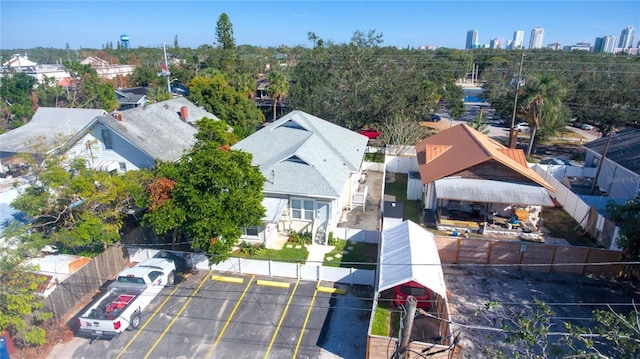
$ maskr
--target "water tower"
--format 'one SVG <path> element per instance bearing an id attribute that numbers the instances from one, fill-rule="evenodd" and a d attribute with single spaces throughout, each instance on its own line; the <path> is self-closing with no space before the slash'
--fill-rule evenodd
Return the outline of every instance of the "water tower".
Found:
<path id="1" fill-rule="evenodd" d="M 124 34 L 120 36 L 120 40 L 122 44 L 124 49 L 129 49 L 129 36 L 125 34 Z"/>

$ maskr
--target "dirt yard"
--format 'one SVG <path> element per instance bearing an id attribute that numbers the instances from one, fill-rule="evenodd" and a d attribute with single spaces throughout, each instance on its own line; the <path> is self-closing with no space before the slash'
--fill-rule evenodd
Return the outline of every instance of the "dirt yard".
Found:
<path id="1" fill-rule="evenodd" d="M 630 311 L 632 301 L 640 301 L 640 290 L 638 283 L 599 278 L 592 278 L 568 274 L 554 274 L 497 268 L 450 266 L 444 268 L 445 279 L 449 296 L 455 333 L 461 335 L 458 350 L 459 358 L 486 358 L 482 350 L 491 344 L 501 343 L 503 337 L 498 330 L 503 322 L 500 315 L 514 309 L 530 312 L 533 307 L 533 299 L 537 298 L 548 304 L 554 313 L 552 331 L 563 332 L 565 320 L 588 328 L 593 310 L 600 309 L 607 310 L 606 303 L 611 304 L 616 311 Z M 499 302 L 498 315 L 480 314 L 485 304 L 494 301 Z"/>

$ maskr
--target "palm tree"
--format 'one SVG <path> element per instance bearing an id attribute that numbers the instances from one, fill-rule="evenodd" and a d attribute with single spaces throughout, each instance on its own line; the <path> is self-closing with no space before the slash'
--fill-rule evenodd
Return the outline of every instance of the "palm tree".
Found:
<path id="1" fill-rule="evenodd" d="M 268 75 L 267 78 L 270 84 L 267 90 L 268 95 L 274 100 L 273 115 L 273 121 L 276 121 L 277 117 L 277 103 L 283 99 L 287 95 L 289 86 L 287 80 L 282 72 L 275 70 L 271 70 Z"/>
<path id="2" fill-rule="evenodd" d="M 527 151 L 527 158 L 531 155 L 537 131 L 546 122 L 553 122 L 559 115 L 563 113 L 563 106 L 562 102 L 568 90 L 554 77 L 543 74 L 540 78 L 533 79 L 532 83 L 524 88 L 524 94 L 519 102 L 518 110 L 518 114 L 526 119 L 531 129 L 529 144 Z"/>

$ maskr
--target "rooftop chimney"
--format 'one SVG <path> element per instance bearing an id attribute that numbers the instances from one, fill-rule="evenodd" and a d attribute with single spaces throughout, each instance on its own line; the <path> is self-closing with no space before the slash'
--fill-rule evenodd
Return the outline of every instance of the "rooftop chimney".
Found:
<path id="1" fill-rule="evenodd" d="M 180 109 L 180 114 L 181 118 L 183 121 L 187 121 L 188 117 L 188 110 L 187 106 L 182 106 Z"/>

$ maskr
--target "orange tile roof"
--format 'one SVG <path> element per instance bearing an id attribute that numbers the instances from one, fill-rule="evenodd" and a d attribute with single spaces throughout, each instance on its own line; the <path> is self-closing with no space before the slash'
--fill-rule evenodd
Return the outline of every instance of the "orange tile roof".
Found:
<path id="1" fill-rule="evenodd" d="M 556 190 L 527 165 L 526 159 L 523 151 L 519 149 L 510 149 L 465 124 L 461 124 L 442 131 L 432 136 L 424 138 L 415 145 L 421 178 L 424 184 L 449 176 L 487 161 L 493 160 L 518 173 L 528 178 L 532 181 L 554 192 Z"/>

